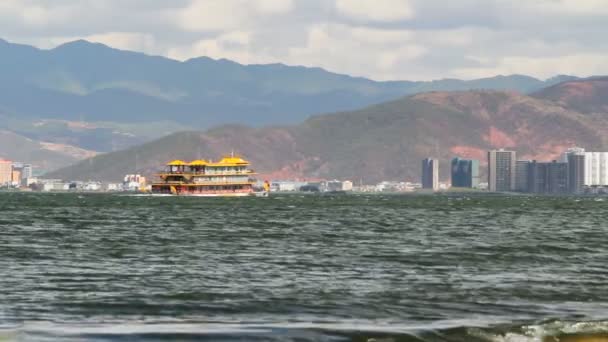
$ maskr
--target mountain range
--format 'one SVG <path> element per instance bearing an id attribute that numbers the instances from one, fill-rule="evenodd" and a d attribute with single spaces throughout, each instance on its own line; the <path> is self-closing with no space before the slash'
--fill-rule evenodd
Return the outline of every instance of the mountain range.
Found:
<path id="1" fill-rule="evenodd" d="M 591 118 L 603 123 L 603 113 L 608 111 L 602 101 L 606 91 L 598 82 L 569 76 L 558 76 L 545 81 L 522 75 L 500 76 L 469 81 L 448 79 L 427 82 L 401 81 L 382 82 L 333 73 L 322 69 L 279 64 L 243 65 L 230 61 L 202 57 L 184 61 L 114 49 L 105 45 L 79 40 L 47 50 L 0 40 L 0 131 L 4 144 L 0 144 L 0 157 L 33 163 L 41 170 L 64 169 L 54 175 L 72 176 L 66 166 L 88 157 L 116 151 L 87 161 L 88 165 L 95 165 L 94 161 L 136 151 L 134 160 L 125 161 L 124 167 L 107 172 L 102 165 L 84 174 L 91 178 L 116 179 L 117 170 L 149 172 L 165 159 L 189 149 L 190 154 L 213 157 L 233 148 L 247 154 L 268 176 L 360 177 L 372 180 L 415 175 L 412 159 L 449 150 L 477 155 L 499 137 L 513 136 L 512 126 L 485 126 L 489 121 L 498 122 L 524 108 L 520 120 L 529 126 L 548 115 L 558 117 L 557 123 L 566 118 L 585 127 Z M 460 141 L 457 137 L 466 131 L 463 124 L 473 128 L 478 140 Z M 390 150 L 397 164 L 378 167 Z M 350 164 L 339 160 L 364 160 L 366 164 Z M 159 144 L 171 146 L 164 155 L 160 152 Z M 595 136 L 596 127 L 591 127 L 586 142 Z M 518 130 L 525 130 L 524 123 L 518 123 Z M 146 154 L 148 148 L 155 153 Z M 335 113 L 312 116 L 319 113 Z"/>
<path id="2" fill-rule="evenodd" d="M 205 57 L 191 59 L 183 62 L 161 57 L 114 49 L 104 45 L 80 40 L 64 44 L 50 50 L 42 50 L 29 46 L 13 44 L 0 40 L 1 72 L 3 76 L 0 82 L 0 107 L 5 113 L 36 118 L 94 122 L 134 122 L 175 121 L 192 127 L 205 128 L 216 125 L 235 122 L 252 125 L 297 123 L 313 114 L 356 109 L 410 94 L 437 90 L 510 89 L 528 93 L 573 77 L 561 76 L 545 81 L 526 76 L 514 75 L 467 81 L 450 79 L 428 82 L 396 81 L 382 82 L 332 73 L 319 68 L 294 67 L 281 64 L 257 65 L 243 65 L 227 60 L 215 60 Z"/>
<path id="3" fill-rule="evenodd" d="M 140 172 L 150 176 L 170 159 L 216 158 L 233 149 L 250 159 L 264 178 L 339 178 L 372 183 L 382 180 L 417 180 L 420 172 L 420 160 L 429 156 L 441 158 L 441 179 L 449 179 L 447 161 L 454 157 L 476 158 L 485 161 L 486 150 L 496 148 L 515 148 L 522 159 L 550 160 L 558 157 L 563 150 L 574 145 L 582 146 L 592 150 L 605 150 L 608 146 L 608 78 L 567 81 L 526 95 L 512 91 L 485 90 L 420 93 L 357 110 L 314 116 L 299 124 L 258 128 L 241 125 L 228 125 L 201 132 L 197 131 L 179 132 L 133 148 L 97 156 L 70 167 L 54 172 L 50 176 L 68 179 L 89 179 L 116 180 L 126 173 Z"/>
<path id="4" fill-rule="evenodd" d="M 114 49 L 104 45 L 81 40 L 68 43 L 49 50 L 11 43 L 0 39 L 0 129 L 15 141 L 0 147 L 0 157 L 13 158 L 14 152 L 10 146 L 21 141 L 30 141 L 16 158 L 46 170 L 55 169 L 86 155 L 122 150 L 185 129 L 204 130 L 218 125 L 235 123 L 253 126 L 298 124 L 313 114 L 354 110 L 412 94 L 431 91 L 449 91 L 477 89 L 513 90 L 530 93 L 575 77 L 560 76 L 544 81 L 521 75 L 502 76 L 468 81 L 449 79 L 426 82 L 400 81 L 379 82 L 363 78 L 337 74 L 321 69 L 276 64 L 260 65 L 243 65 L 227 60 L 218 60 L 202 57 L 181 62 L 167 58 Z"/>

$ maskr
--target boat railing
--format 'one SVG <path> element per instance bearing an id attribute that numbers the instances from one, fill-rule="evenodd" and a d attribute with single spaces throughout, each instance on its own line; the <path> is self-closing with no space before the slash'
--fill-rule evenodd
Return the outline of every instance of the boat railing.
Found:
<path id="1" fill-rule="evenodd" d="M 255 172 L 251 170 L 243 171 L 212 171 L 207 170 L 203 171 L 182 171 L 178 172 L 174 171 L 163 172 L 160 174 L 175 175 L 209 175 L 218 176 L 227 175 L 250 175 L 255 174 Z"/>
<path id="2" fill-rule="evenodd" d="M 219 180 L 217 181 L 194 182 L 172 181 L 166 181 L 158 184 L 167 185 L 190 186 L 204 186 L 225 185 L 238 185 L 247 184 L 245 185 L 255 184 L 256 182 L 250 180 L 244 181 L 223 181 Z"/>

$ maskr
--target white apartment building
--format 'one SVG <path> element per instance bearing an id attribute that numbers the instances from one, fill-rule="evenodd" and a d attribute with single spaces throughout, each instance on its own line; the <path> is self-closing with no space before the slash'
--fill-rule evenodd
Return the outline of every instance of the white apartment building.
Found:
<path id="1" fill-rule="evenodd" d="M 608 186 L 608 152 L 585 152 L 585 186 Z"/>
<path id="2" fill-rule="evenodd" d="M 608 186 L 608 152 L 586 152 L 585 149 L 579 148 L 571 148 L 565 152 L 563 157 L 567 162 L 567 156 L 572 153 L 581 154 L 585 155 L 585 180 L 584 182 L 585 186 Z"/>

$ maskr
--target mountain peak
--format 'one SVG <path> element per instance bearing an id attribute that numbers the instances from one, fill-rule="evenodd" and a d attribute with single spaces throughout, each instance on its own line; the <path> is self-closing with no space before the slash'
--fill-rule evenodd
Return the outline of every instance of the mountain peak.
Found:
<path id="1" fill-rule="evenodd" d="M 62 44 L 56 47 L 54 50 L 64 50 L 68 49 L 70 50 L 74 49 L 91 48 L 95 48 L 114 49 L 110 47 L 101 43 L 97 43 L 88 41 L 83 39 L 79 39 L 74 41 L 73 41 Z"/>

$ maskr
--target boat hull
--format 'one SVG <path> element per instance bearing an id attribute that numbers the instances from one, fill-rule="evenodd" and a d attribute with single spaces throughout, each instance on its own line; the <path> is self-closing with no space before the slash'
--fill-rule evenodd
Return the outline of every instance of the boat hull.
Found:
<path id="1" fill-rule="evenodd" d="M 220 194 L 196 194 L 180 193 L 172 196 L 193 197 L 248 197 L 255 196 L 255 194 L 253 193 L 240 193 Z"/>
<path id="2" fill-rule="evenodd" d="M 269 192 L 265 191 L 260 192 L 254 191 L 230 192 L 211 192 L 207 193 L 203 192 L 172 192 L 168 193 L 165 191 L 153 191 L 149 194 L 153 196 L 166 197 L 207 197 L 211 198 L 220 197 L 269 197 Z"/>

